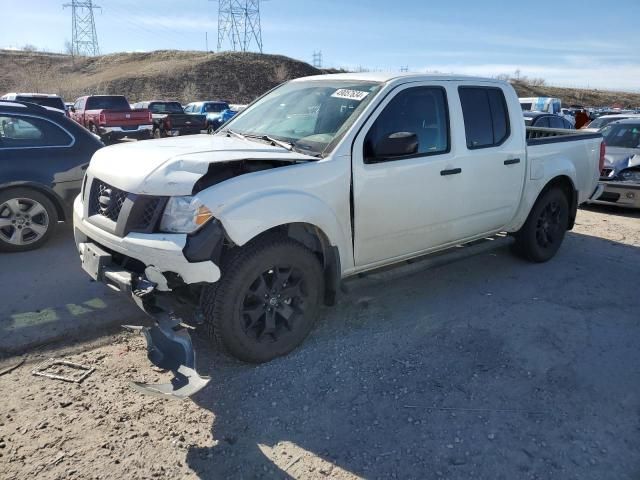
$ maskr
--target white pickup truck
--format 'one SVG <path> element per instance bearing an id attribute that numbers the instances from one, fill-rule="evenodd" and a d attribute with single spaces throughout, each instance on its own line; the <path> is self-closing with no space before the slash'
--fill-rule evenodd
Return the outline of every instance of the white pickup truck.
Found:
<path id="1" fill-rule="evenodd" d="M 195 318 L 228 353 L 248 362 L 264 362 L 291 351 L 309 334 L 321 304 L 332 304 L 343 278 L 505 231 L 515 236 L 515 250 L 530 261 L 545 262 L 557 253 L 566 231 L 573 227 L 577 206 L 595 196 L 605 153 L 600 134 L 548 129 L 525 129 L 517 94 L 508 83 L 487 79 L 437 75 L 398 75 L 371 73 L 318 76 L 293 80 L 265 94 L 214 134 L 115 145 L 98 151 L 89 165 L 82 192 L 74 204 L 74 232 L 83 267 L 92 277 L 128 294 L 155 319 L 154 327 L 139 327 L 147 336 L 151 361 L 176 373 L 172 385 L 139 385 L 143 389 L 180 396 L 192 394 L 208 382 L 195 372 L 195 356 L 185 323 Z"/>

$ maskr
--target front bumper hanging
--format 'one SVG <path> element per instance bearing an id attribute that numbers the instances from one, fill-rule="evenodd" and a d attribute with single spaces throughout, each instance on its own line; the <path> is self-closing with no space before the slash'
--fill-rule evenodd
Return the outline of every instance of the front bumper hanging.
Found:
<path id="1" fill-rule="evenodd" d="M 126 329 L 143 333 L 147 344 L 147 356 L 152 363 L 163 370 L 169 370 L 175 375 L 169 384 L 149 384 L 138 382 L 131 382 L 134 388 L 144 393 L 183 399 L 194 394 L 206 386 L 211 379 L 199 375 L 196 370 L 196 356 L 188 330 L 193 327 L 186 325 L 176 314 L 169 303 L 165 303 L 155 292 L 157 285 L 141 275 L 114 267 L 111 254 L 105 251 L 93 243 L 89 242 L 79 244 L 83 268 L 94 280 L 102 282 L 115 290 L 129 294 L 138 306 L 153 319 L 152 327 L 124 325 Z"/>

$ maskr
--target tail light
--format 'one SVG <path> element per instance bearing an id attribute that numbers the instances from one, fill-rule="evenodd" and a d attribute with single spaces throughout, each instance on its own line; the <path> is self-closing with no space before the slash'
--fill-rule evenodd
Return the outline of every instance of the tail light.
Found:
<path id="1" fill-rule="evenodd" d="M 149 123 L 153 123 L 152 111 L 148 111 L 148 121 Z"/>
<path id="2" fill-rule="evenodd" d="M 602 141 L 600 147 L 599 168 L 599 172 L 602 172 L 603 169 L 605 164 L 605 159 L 606 145 L 604 141 Z"/>
<path id="3" fill-rule="evenodd" d="M 166 117 L 164 120 L 164 129 L 167 130 L 171 130 L 172 127 L 171 120 L 169 117 Z"/>
<path id="4" fill-rule="evenodd" d="M 104 125 L 106 124 L 106 114 L 104 113 L 100 113 L 99 116 L 99 124 Z"/>

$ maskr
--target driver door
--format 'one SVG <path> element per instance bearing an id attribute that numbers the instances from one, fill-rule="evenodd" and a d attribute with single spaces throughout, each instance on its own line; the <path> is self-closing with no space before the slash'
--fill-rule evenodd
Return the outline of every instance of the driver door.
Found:
<path id="1" fill-rule="evenodd" d="M 357 267 L 380 265 L 414 255 L 454 240 L 455 234 L 452 223 L 463 214 L 460 210 L 462 201 L 452 193 L 459 189 L 460 175 L 456 174 L 458 166 L 451 140 L 448 98 L 455 95 L 449 95 L 443 81 L 442 85 L 412 83 L 398 88 L 383 101 L 365 124 L 355 141 L 352 154 L 353 162 L 354 222 L 354 259 Z M 376 144 L 390 135 L 399 132 L 415 133 L 418 140 L 417 152 L 405 155 L 383 158 L 376 155 Z"/>

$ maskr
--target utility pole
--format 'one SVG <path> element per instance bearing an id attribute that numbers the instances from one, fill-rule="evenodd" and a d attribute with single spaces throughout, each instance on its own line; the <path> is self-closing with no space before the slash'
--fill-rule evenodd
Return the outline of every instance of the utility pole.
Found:
<path id="1" fill-rule="evenodd" d="M 207 54 L 209 52 L 208 41 L 208 32 L 205 32 L 205 36 L 206 50 Z"/>
<path id="2" fill-rule="evenodd" d="M 94 5 L 92 0 L 72 0 L 71 3 L 63 4 L 63 8 L 70 7 L 72 12 L 72 56 L 95 56 L 100 54 L 94 16 L 94 9 L 101 9 L 101 7 Z"/>
<path id="3" fill-rule="evenodd" d="M 251 45 L 255 42 L 258 51 L 262 54 L 263 49 L 260 18 L 260 0 L 219 0 L 218 23 L 218 37 L 217 50 L 221 51 L 226 39 L 230 40 L 232 50 L 246 52 L 250 50 Z"/>
<path id="4" fill-rule="evenodd" d="M 314 51 L 313 54 L 313 66 L 318 69 L 321 69 L 322 67 L 323 60 L 322 55 L 322 51 Z"/>

